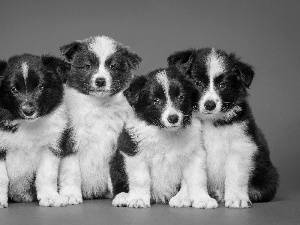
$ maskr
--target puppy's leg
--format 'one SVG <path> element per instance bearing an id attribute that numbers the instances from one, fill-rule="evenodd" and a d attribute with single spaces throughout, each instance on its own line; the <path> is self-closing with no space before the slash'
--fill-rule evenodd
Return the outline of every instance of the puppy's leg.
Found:
<path id="1" fill-rule="evenodd" d="M 252 170 L 252 156 L 256 150 L 256 146 L 250 142 L 246 142 L 245 140 L 236 140 L 232 145 L 231 150 L 227 158 L 225 166 L 225 197 L 224 195 L 225 202 L 225 206 L 231 208 L 246 208 L 251 207 L 252 204 L 249 198 L 248 193 L 248 189 L 249 177 Z"/>
<path id="2" fill-rule="evenodd" d="M 36 181 L 37 197 L 39 201 L 39 205 L 44 206 L 53 206 L 57 207 L 66 205 L 66 199 L 61 197 L 58 193 L 57 188 L 58 173 L 60 158 L 55 155 L 50 149 L 45 149 L 41 152 L 41 156 L 37 170 Z"/>
<path id="3" fill-rule="evenodd" d="M 8 207 L 8 187 L 9 181 L 7 173 L 6 164 L 4 159 L 0 159 L 0 208 L 4 208 Z"/>
<path id="4" fill-rule="evenodd" d="M 189 207 L 191 206 L 191 202 L 189 198 L 188 188 L 186 182 L 182 178 L 180 190 L 175 196 L 170 199 L 169 203 L 170 207 Z"/>
<path id="5" fill-rule="evenodd" d="M 129 189 L 129 193 L 120 192 L 114 199 L 112 204 L 115 206 L 127 206 L 133 208 L 143 208 L 150 207 L 150 175 L 148 167 L 146 163 L 140 155 L 134 156 L 133 157 L 124 155 L 125 164 L 126 166 L 126 170 L 128 177 Z"/>
<path id="6" fill-rule="evenodd" d="M 206 163 L 206 152 L 201 148 L 196 151 L 194 157 L 190 160 L 186 166 L 183 171 L 183 178 L 187 184 L 188 188 L 189 195 L 192 207 L 205 209 L 212 208 L 217 208 L 218 206 L 217 201 L 209 196 L 207 188 L 207 184 Z"/>
<path id="7" fill-rule="evenodd" d="M 59 174 L 59 179 L 60 195 L 67 198 L 68 200 L 68 204 L 72 205 L 79 204 L 83 202 L 82 198 L 81 185 L 81 177 L 79 161 L 78 155 L 74 154 L 71 155 L 63 158 L 61 162 Z"/>

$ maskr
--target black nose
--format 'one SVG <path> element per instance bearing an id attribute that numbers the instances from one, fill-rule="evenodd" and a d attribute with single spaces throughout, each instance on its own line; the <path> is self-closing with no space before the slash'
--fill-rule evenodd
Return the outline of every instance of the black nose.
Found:
<path id="1" fill-rule="evenodd" d="M 96 86 L 100 88 L 100 87 L 104 87 L 106 85 L 106 81 L 105 78 L 96 78 L 95 82 Z"/>
<path id="2" fill-rule="evenodd" d="M 210 100 L 209 100 L 205 102 L 204 106 L 206 110 L 211 111 L 215 109 L 216 107 L 216 103 L 214 101 Z"/>
<path id="3" fill-rule="evenodd" d="M 23 112 L 25 116 L 29 117 L 33 115 L 34 115 L 35 111 L 33 107 L 28 105 L 23 105 L 22 108 L 22 112 Z"/>
<path id="4" fill-rule="evenodd" d="M 169 115 L 167 119 L 171 124 L 173 124 L 177 123 L 179 119 L 178 115 L 174 114 L 170 115 Z"/>

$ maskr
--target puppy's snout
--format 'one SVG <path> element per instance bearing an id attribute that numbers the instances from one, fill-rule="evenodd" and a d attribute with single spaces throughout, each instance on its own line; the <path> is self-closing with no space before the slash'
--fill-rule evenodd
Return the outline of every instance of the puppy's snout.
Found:
<path id="1" fill-rule="evenodd" d="M 169 115 L 167 119 L 169 123 L 174 124 L 176 124 L 179 120 L 179 116 L 176 114 L 171 114 L 173 115 Z"/>
<path id="2" fill-rule="evenodd" d="M 27 105 L 23 105 L 22 108 L 22 112 L 23 112 L 25 116 L 30 117 L 34 115 L 35 114 L 35 110 L 34 107 L 30 106 L 32 105 L 25 104 Z"/>
<path id="3" fill-rule="evenodd" d="M 204 105 L 205 109 L 209 111 L 211 111 L 215 109 L 216 107 L 216 103 L 214 101 L 210 100 L 209 100 L 205 102 Z"/>
<path id="4" fill-rule="evenodd" d="M 105 78 L 96 78 L 95 83 L 95 84 L 98 88 L 105 87 L 106 86 L 106 82 Z"/>

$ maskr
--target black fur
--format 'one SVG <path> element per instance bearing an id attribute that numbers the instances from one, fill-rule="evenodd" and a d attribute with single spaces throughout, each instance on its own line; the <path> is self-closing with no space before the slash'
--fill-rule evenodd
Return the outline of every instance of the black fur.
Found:
<path id="1" fill-rule="evenodd" d="M 233 53 L 228 54 L 221 50 L 215 50 L 218 55 L 225 61 L 226 72 L 214 78 L 214 83 L 217 94 L 221 97 L 223 104 L 220 112 L 225 112 L 229 111 L 234 107 L 238 106 L 240 109 L 235 115 L 229 118 L 210 118 L 213 120 L 215 127 L 223 127 L 242 122 L 246 122 L 246 133 L 253 141 L 257 145 L 258 150 L 253 158 L 254 165 L 254 169 L 251 175 L 249 183 L 249 196 L 251 201 L 256 202 L 260 202 L 269 201 L 273 199 L 276 193 L 279 183 L 279 176 L 277 170 L 270 160 L 269 148 L 266 140 L 263 134 L 256 124 L 249 105 L 247 99 L 248 94 L 247 90 L 250 86 L 254 77 L 253 67 L 243 62 Z M 205 48 L 203 49 L 191 49 L 189 50 L 176 52 L 168 57 L 168 61 L 169 65 L 174 65 L 184 72 L 189 79 L 193 80 L 201 94 L 207 90 L 209 84 L 209 80 L 207 72 L 206 59 L 213 49 L 209 48 Z"/>
<path id="2" fill-rule="evenodd" d="M 0 148 L 0 162 L 2 160 L 6 160 L 6 149 L 5 149 L 1 147 Z"/>

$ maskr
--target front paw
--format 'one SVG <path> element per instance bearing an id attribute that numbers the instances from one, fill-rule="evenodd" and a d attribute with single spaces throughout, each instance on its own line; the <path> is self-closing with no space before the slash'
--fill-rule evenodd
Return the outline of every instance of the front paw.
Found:
<path id="1" fill-rule="evenodd" d="M 231 199 L 225 200 L 225 207 L 232 208 L 248 208 L 252 206 L 252 202 L 249 199 L 245 198 L 235 198 Z"/>
<path id="2" fill-rule="evenodd" d="M 8 200 L 7 196 L 3 195 L 1 195 L 0 198 L 0 208 L 7 208 L 8 206 Z"/>
<path id="3" fill-rule="evenodd" d="M 39 198 L 39 204 L 40 206 L 51 207 L 51 206 L 56 207 L 66 206 L 67 204 L 67 198 L 62 196 L 61 196 L 57 193 L 58 194 L 46 195 L 45 195 Z"/>
<path id="4" fill-rule="evenodd" d="M 70 205 L 75 205 L 83 203 L 82 195 L 78 195 L 70 194 L 68 195 L 62 195 L 62 198 L 65 198 L 67 203 L 65 204 Z"/>
<path id="5" fill-rule="evenodd" d="M 218 204 L 216 200 L 212 198 L 208 197 L 204 197 L 202 198 L 198 198 L 194 200 L 192 200 L 192 207 L 202 209 L 213 209 L 218 207 Z"/>
<path id="6" fill-rule="evenodd" d="M 133 208 L 146 208 L 150 207 L 150 197 L 139 196 L 134 194 L 126 193 L 122 192 L 115 197 L 112 204 L 115 206 L 125 206 Z"/>
<path id="7" fill-rule="evenodd" d="M 189 198 L 186 198 L 177 194 L 178 195 L 176 195 L 170 199 L 169 203 L 170 207 L 181 207 L 179 208 L 186 207 L 190 207 L 191 205 L 191 200 L 190 202 Z"/>

